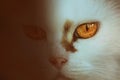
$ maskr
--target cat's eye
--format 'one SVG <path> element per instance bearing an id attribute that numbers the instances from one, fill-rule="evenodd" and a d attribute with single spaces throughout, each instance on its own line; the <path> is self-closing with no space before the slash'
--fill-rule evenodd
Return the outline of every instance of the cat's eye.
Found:
<path id="1" fill-rule="evenodd" d="M 75 37 L 80 38 L 86 39 L 92 37 L 96 34 L 97 30 L 98 30 L 99 24 L 98 22 L 93 22 L 89 23 L 86 23 L 79 25 L 76 29 L 74 33 Z"/>
<path id="2" fill-rule="evenodd" d="M 46 40 L 46 34 L 45 30 L 39 27 L 40 26 L 30 25 L 24 25 L 23 28 L 25 35 L 30 38 L 34 40 Z"/>

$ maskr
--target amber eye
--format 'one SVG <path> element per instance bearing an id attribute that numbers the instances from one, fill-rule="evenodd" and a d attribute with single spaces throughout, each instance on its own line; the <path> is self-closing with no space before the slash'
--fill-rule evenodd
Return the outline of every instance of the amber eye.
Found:
<path id="1" fill-rule="evenodd" d="M 94 36 L 96 33 L 98 29 L 98 25 L 99 27 L 98 22 L 92 22 L 90 23 L 85 23 L 78 26 L 75 31 L 75 35 L 76 37 L 86 39 Z"/>
<path id="2" fill-rule="evenodd" d="M 23 30 L 26 36 L 34 40 L 46 40 L 46 32 L 44 31 L 45 30 L 40 27 L 35 25 L 24 25 L 23 28 Z"/>

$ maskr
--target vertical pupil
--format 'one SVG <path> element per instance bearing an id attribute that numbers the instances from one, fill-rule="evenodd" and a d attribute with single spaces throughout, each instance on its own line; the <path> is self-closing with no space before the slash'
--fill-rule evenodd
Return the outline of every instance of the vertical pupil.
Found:
<path id="1" fill-rule="evenodd" d="M 89 29 L 89 28 L 87 24 L 85 26 L 87 32 Z"/>

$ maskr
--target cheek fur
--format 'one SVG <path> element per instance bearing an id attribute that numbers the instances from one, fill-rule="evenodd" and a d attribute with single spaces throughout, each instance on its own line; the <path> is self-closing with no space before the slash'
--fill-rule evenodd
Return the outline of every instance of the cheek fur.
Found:
<path id="1" fill-rule="evenodd" d="M 60 72 L 67 77 L 71 78 L 73 80 L 119 80 L 120 78 L 118 77 L 120 73 L 119 69 L 120 70 L 118 62 L 120 62 L 116 58 L 117 54 L 119 57 L 120 53 L 120 48 L 119 43 L 120 43 L 119 39 L 120 27 L 119 28 L 120 22 L 120 18 L 119 11 L 120 13 L 119 7 L 117 1 L 109 0 L 103 0 L 99 1 L 95 0 L 90 1 L 88 0 L 82 0 L 70 1 L 66 0 L 65 2 L 62 0 L 58 2 L 55 2 L 58 4 L 55 8 L 51 13 L 51 15 L 49 19 L 54 19 L 52 20 L 55 24 L 54 25 L 58 31 L 59 33 L 59 29 L 61 30 L 64 24 L 61 22 L 63 22 L 67 19 L 69 19 L 73 21 L 75 25 L 76 25 L 83 22 L 91 20 L 96 20 L 100 21 L 100 29 L 97 34 L 93 37 L 89 39 L 84 40 L 84 39 L 77 40 L 73 45 L 77 50 L 74 54 L 71 52 L 69 52 L 73 54 L 66 55 L 68 56 L 68 61 L 62 68 Z M 57 17 L 53 17 L 52 13 L 53 11 L 56 16 Z"/>

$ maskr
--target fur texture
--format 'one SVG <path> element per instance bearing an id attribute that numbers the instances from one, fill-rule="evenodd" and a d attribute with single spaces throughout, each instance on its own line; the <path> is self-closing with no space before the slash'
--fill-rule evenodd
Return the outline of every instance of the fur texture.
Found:
<path id="1" fill-rule="evenodd" d="M 49 26 L 49 31 L 51 31 L 51 34 L 48 34 L 48 39 L 50 46 L 52 46 L 53 53 L 51 55 L 66 57 L 68 60 L 68 62 L 62 66 L 63 67 L 59 70 L 60 74 L 64 75 L 66 78 L 62 78 L 63 79 L 58 78 L 55 80 L 67 80 L 66 77 L 71 79 L 69 80 L 120 80 L 120 54 L 120 36 L 119 38 L 120 32 L 120 6 L 120 2 L 116 0 L 68 0 L 52 0 L 50 3 L 51 5 L 48 4 L 49 8 L 48 16 Z M 96 35 L 88 39 L 79 39 L 73 43 L 73 45 L 77 51 L 75 52 L 66 51 L 62 45 L 61 44 L 62 37 L 64 34 L 62 33 L 64 28 L 64 25 L 67 20 L 69 20 L 73 22 L 67 35 L 69 38 L 66 39 L 71 39 L 72 36 L 74 31 L 77 26 L 77 25 L 81 24 L 85 22 L 94 21 L 99 21 L 100 23 L 99 31 L 96 34 Z"/>

